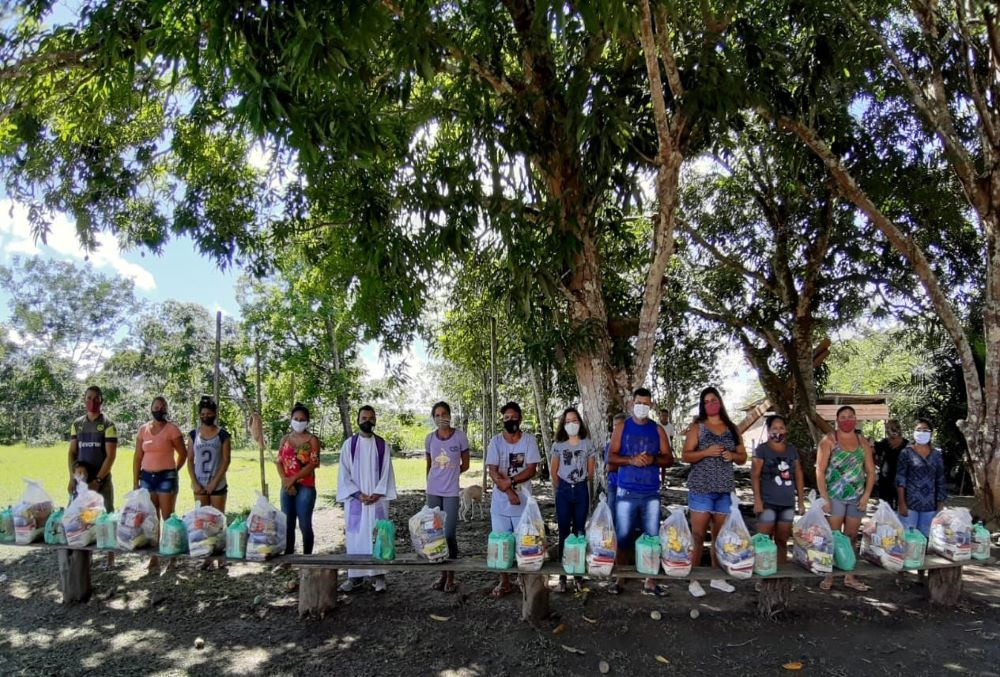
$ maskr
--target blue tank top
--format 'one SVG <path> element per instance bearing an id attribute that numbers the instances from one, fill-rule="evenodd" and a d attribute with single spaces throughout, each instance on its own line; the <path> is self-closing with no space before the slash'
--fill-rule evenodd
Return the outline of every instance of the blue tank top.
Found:
<path id="1" fill-rule="evenodd" d="M 636 423 L 633 418 L 628 418 L 624 424 L 619 455 L 626 457 L 636 456 L 645 452 L 655 458 L 659 453 L 660 446 L 659 433 L 659 426 L 650 420 L 643 424 Z M 618 486 L 628 491 L 647 494 L 659 494 L 659 482 L 660 467 L 654 463 L 644 467 L 622 466 L 618 469 Z"/>

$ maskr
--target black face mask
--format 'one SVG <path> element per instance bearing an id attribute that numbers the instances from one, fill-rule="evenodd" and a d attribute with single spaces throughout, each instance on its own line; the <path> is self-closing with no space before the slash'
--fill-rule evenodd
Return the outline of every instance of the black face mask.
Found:
<path id="1" fill-rule="evenodd" d="M 518 432 L 520 427 L 520 420 L 505 420 L 503 424 L 505 431 L 512 435 Z"/>
<path id="2" fill-rule="evenodd" d="M 371 434 L 375 427 L 375 423 L 368 421 L 363 422 L 359 423 L 359 429 L 366 434 Z"/>
<path id="3" fill-rule="evenodd" d="M 166 418 L 166 411 L 151 411 L 152 415 L 154 419 L 158 422 L 163 422 Z"/>
<path id="4" fill-rule="evenodd" d="M 214 426 L 216 418 L 215 416 L 211 416 L 207 417 L 203 417 L 200 419 L 202 424 L 206 426 Z"/>

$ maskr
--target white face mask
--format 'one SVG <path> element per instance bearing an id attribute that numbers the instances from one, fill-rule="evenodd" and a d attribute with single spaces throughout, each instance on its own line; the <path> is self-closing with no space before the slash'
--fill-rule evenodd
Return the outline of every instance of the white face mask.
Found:
<path id="1" fill-rule="evenodd" d="M 578 436 L 580 429 L 580 424 L 577 422 L 567 422 L 565 425 L 565 431 L 569 437 L 573 437 Z"/>
<path id="2" fill-rule="evenodd" d="M 305 421 L 291 420 L 291 427 L 295 433 L 302 433 L 308 428 L 309 422 Z"/>
<path id="3" fill-rule="evenodd" d="M 74 478 L 77 484 L 82 483 L 87 484 L 87 478 L 86 473 L 78 473 L 74 474 Z"/>
<path id="4" fill-rule="evenodd" d="M 441 429 L 446 429 L 450 427 L 451 421 L 450 417 L 436 417 L 435 422 L 436 426 Z"/>
<path id="5" fill-rule="evenodd" d="M 932 434 L 931 431 L 918 430 L 914 432 L 914 436 L 915 442 L 922 445 L 926 445 L 930 442 Z"/>
<path id="6" fill-rule="evenodd" d="M 650 406 L 646 404 L 636 403 L 633 408 L 634 415 L 637 419 L 642 420 L 646 419 L 648 417 L 650 410 Z"/>

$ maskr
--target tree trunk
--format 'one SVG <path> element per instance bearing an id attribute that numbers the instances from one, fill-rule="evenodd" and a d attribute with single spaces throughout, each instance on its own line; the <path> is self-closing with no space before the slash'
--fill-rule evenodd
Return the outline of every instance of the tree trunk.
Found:
<path id="1" fill-rule="evenodd" d="M 88 550 L 73 550 L 62 548 L 57 551 L 60 585 L 63 596 L 63 604 L 70 604 L 86 602 L 92 596 L 91 568 L 92 552 Z"/>
<path id="2" fill-rule="evenodd" d="M 539 430 L 542 442 L 540 475 L 543 479 L 549 476 L 548 454 L 552 451 L 553 435 L 551 428 L 551 421 L 546 390 L 535 365 L 529 363 L 529 374 L 533 391 L 536 412 L 539 422 Z"/>
<path id="3" fill-rule="evenodd" d="M 344 439 L 350 438 L 353 434 L 353 429 L 351 412 L 349 402 L 346 393 L 343 392 L 343 384 L 338 377 L 338 391 L 336 395 L 336 402 L 340 416 Z M 335 333 L 328 317 L 328 330 L 330 334 L 332 359 L 335 372 L 339 375 L 342 368 L 340 353 L 335 340 Z"/>
<path id="4" fill-rule="evenodd" d="M 519 577 L 522 595 L 522 620 L 537 624 L 548 618 L 550 614 L 549 599 L 549 591 L 546 584 L 547 576 L 542 574 L 520 574 Z"/>
<path id="5" fill-rule="evenodd" d="M 757 601 L 757 617 L 764 619 L 771 620 L 783 612 L 788 606 L 788 597 L 791 591 L 791 579 L 785 578 L 765 578 L 760 579 L 760 590 Z"/>
<path id="6" fill-rule="evenodd" d="M 308 616 L 322 618 L 337 606 L 337 589 L 338 571 L 334 569 L 322 569 L 306 567 L 301 567 L 300 572 L 298 611 L 300 618 Z"/>
<path id="7" fill-rule="evenodd" d="M 962 588 L 962 576 L 963 566 L 952 567 L 928 570 L 928 590 L 931 602 L 938 605 L 947 606 L 956 606 L 961 596 Z"/>

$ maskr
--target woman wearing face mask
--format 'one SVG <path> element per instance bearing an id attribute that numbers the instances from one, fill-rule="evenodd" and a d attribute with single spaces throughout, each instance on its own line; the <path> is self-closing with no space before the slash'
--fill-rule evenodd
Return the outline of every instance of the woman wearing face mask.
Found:
<path id="1" fill-rule="evenodd" d="M 856 428 L 856 413 L 852 407 L 845 405 L 836 410 L 837 428 L 822 439 L 817 450 L 816 472 L 818 493 L 826 503 L 829 523 L 833 531 L 842 530 L 854 543 L 875 484 L 876 474 L 872 444 Z M 863 592 L 870 589 L 852 574 L 846 574 L 844 581 L 845 586 Z M 820 584 L 820 589 L 829 590 L 833 583 L 833 575 L 828 575 Z"/>
<path id="2" fill-rule="evenodd" d="M 895 479 L 898 495 L 898 514 L 904 526 L 918 529 L 928 539 L 932 519 L 943 507 L 947 497 L 943 456 L 940 450 L 930 446 L 933 429 L 929 421 L 922 418 L 917 420 L 914 432 L 914 442 L 903 449 L 900 455 Z"/>
<path id="3" fill-rule="evenodd" d="M 759 533 L 771 536 L 777 546 L 777 562 L 782 566 L 787 560 L 787 545 L 796 511 L 796 496 L 798 500 L 798 514 L 802 514 L 804 506 L 804 478 L 797 449 L 785 440 L 787 432 L 785 419 L 779 415 L 767 416 L 766 424 L 769 439 L 759 445 L 754 451 L 752 463 L 752 482 L 754 493 L 754 511 L 757 516 L 756 528 Z"/>
<path id="4" fill-rule="evenodd" d="M 425 437 L 426 479 L 426 503 L 430 508 L 442 508 L 446 514 L 445 532 L 450 560 L 458 557 L 458 551 L 456 533 L 460 500 L 460 474 L 468 470 L 470 462 L 469 443 L 464 432 L 451 426 L 451 409 L 447 402 L 438 402 L 432 406 L 432 418 L 436 429 Z M 439 580 L 433 584 L 432 589 L 451 593 L 458 589 L 452 571 L 442 571 Z"/>
<path id="5" fill-rule="evenodd" d="M 556 433 L 556 440 L 551 449 L 551 473 L 554 491 L 559 535 L 559 547 L 560 557 L 567 537 L 571 534 L 582 534 L 585 530 L 585 523 L 589 508 L 589 497 L 588 482 L 593 480 L 596 461 L 596 450 L 589 437 L 589 433 L 576 408 L 568 407 L 564 411 L 559 421 Z M 559 579 L 559 592 L 566 592 L 566 577 L 562 574 Z M 574 584 L 579 589 L 580 578 L 576 578 Z"/>
<path id="6" fill-rule="evenodd" d="M 286 515 L 286 541 L 285 554 L 294 554 L 296 519 L 302 532 L 303 554 L 311 554 L 314 542 L 312 515 L 317 495 L 315 480 L 315 471 L 320 462 L 320 443 L 318 438 L 308 431 L 310 416 L 309 411 L 302 403 L 296 403 L 291 410 L 291 433 L 285 435 L 280 442 L 276 463 L 281 477 L 282 488 L 280 498 L 282 512 Z"/>
<path id="7" fill-rule="evenodd" d="M 156 396 L 151 405 L 152 420 L 140 427 L 136 439 L 133 466 L 134 488 L 146 488 L 156 509 L 161 524 L 174 513 L 178 489 L 178 469 L 184 466 L 187 455 L 182 433 L 178 426 L 168 420 L 168 409 L 166 399 Z M 147 569 L 152 572 L 158 568 L 159 562 L 157 556 L 151 556 Z M 172 570 L 176 564 L 172 557 L 167 570 Z"/>
<path id="8" fill-rule="evenodd" d="M 199 427 L 190 431 L 188 444 L 189 462 L 188 467 L 195 499 L 202 506 L 210 506 L 224 513 L 228 489 L 226 473 L 231 461 L 230 434 L 217 424 L 217 403 L 210 396 L 204 396 L 199 403 Z"/>

